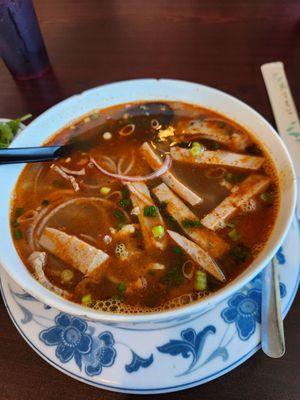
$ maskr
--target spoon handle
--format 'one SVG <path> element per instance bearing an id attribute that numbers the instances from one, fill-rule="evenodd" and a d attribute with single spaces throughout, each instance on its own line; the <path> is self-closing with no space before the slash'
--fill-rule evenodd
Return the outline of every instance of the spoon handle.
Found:
<path id="1" fill-rule="evenodd" d="M 17 148 L 8 148 L 0 150 L 0 164 L 12 164 L 17 163 L 36 162 L 49 161 L 57 159 L 60 157 L 60 151 L 63 146 L 48 146 L 44 147 L 39 147 Z"/>
<path id="2" fill-rule="evenodd" d="M 283 324 L 280 302 L 280 293 L 278 276 L 277 265 L 273 258 L 271 262 L 266 268 L 263 273 L 264 275 L 262 282 L 262 311 L 261 315 L 262 321 L 262 337 L 261 342 L 264 353 L 273 358 L 278 358 L 283 356 L 285 352 L 285 344 Z"/>

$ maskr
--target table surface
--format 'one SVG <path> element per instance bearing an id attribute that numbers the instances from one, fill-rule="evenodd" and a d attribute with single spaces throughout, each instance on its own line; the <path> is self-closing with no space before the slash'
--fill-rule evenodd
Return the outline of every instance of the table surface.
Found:
<path id="1" fill-rule="evenodd" d="M 183 79 L 206 84 L 228 92 L 246 102 L 273 123 L 273 119 L 260 70 L 260 65 L 266 62 L 282 60 L 285 64 L 289 81 L 297 104 L 300 105 L 300 0 L 273 1 L 265 0 L 240 1 L 236 0 L 122 0 L 35 0 L 35 5 L 52 63 L 54 72 L 36 81 L 16 83 L 10 76 L 4 65 L 0 61 L 0 117 L 16 117 L 31 112 L 36 116 L 60 100 L 91 87 L 114 81 L 145 77 L 159 77 Z M 206 400 L 239 399 L 258 399 L 287 400 L 299 399 L 299 365 L 300 343 L 299 319 L 300 311 L 299 302 L 295 302 L 285 321 L 287 352 L 283 359 L 277 360 L 269 359 L 260 351 L 240 367 L 215 381 L 183 392 L 161 395 L 167 399 L 194 399 L 198 396 Z M 5 310 L 4 305 L 0 302 L 0 399 L 56 399 L 60 397 L 64 399 L 126 399 L 129 395 L 106 392 L 75 381 L 54 369 L 33 352 L 16 331 Z"/>

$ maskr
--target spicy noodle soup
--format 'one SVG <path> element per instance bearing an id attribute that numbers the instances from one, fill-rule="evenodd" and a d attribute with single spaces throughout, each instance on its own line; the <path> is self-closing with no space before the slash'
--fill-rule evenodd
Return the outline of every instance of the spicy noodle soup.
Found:
<path id="1" fill-rule="evenodd" d="M 276 220 L 279 196 L 277 178 L 271 160 L 250 132 L 223 116 L 197 106 L 178 102 L 154 102 L 120 105 L 95 112 L 74 123 L 55 135 L 47 144 L 73 144 L 72 154 L 53 162 L 30 164 L 25 167 L 16 186 L 11 213 L 11 227 L 15 245 L 26 267 L 43 286 L 67 299 L 102 311 L 135 313 L 169 309 L 195 301 L 223 287 L 249 266 L 267 241 Z"/>

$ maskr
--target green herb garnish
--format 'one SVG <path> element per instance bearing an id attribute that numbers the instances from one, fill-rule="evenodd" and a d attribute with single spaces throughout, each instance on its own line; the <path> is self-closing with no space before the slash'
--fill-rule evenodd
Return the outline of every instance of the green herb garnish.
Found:
<path id="1" fill-rule="evenodd" d="M 200 221 L 198 220 L 196 220 L 184 219 L 182 222 L 183 227 L 187 229 L 189 228 L 198 227 L 198 228 L 203 226 L 202 225 Z"/>
<path id="2" fill-rule="evenodd" d="M 236 184 L 240 182 L 244 179 L 243 175 L 238 174 L 234 174 L 231 172 L 226 172 L 226 174 L 224 176 L 225 180 L 229 182 L 229 183 Z"/>
<path id="3" fill-rule="evenodd" d="M 165 232 L 165 230 L 163 226 L 162 225 L 158 225 L 152 228 L 152 233 L 154 238 L 159 239 L 164 236 Z"/>
<path id="4" fill-rule="evenodd" d="M 14 232 L 14 236 L 16 240 L 18 240 L 22 238 L 23 236 L 22 231 L 20 229 L 16 228 L 15 228 L 13 232 Z"/>
<path id="5" fill-rule="evenodd" d="M 184 279 L 184 277 L 182 273 L 182 269 L 181 265 L 177 265 L 179 266 L 174 266 L 170 267 L 168 271 L 166 273 L 161 279 L 160 281 L 164 284 L 170 287 L 175 287 L 181 285 Z"/>
<path id="6" fill-rule="evenodd" d="M 182 251 L 180 247 L 174 247 L 173 250 L 175 254 L 182 255 Z"/>
<path id="7" fill-rule="evenodd" d="M 124 282 L 120 282 L 117 289 L 118 291 L 117 298 L 119 299 L 123 299 L 126 292 L 126 283 Z"/>
<path id="8" fill-rule="evenodd" d="M 147 217 L 157 217 L 158 213 L 158 210 L 156 206 L 154 205 L 150 205 L 152 206 L 145 206 L 144 208 L 143 215 Z"/>
<path id="9" fill-rule="evenodd" d="M 131 199 L 127 198 L 123 198 L 119 203 L 120 207 L 125 208 L 123 209 L 128 209 L 132 207 L 132 204 Z"/>
<path id="10" fill-rule="evenodd" d="M 116 208 L 113 212 L 113 215 L 118 219 L 121 224 L 124 224 L 126 222 L 126 218 L 124 214 L 121 210 L 117 209 Z"/>
<path id="11" fill-rule="evenodd" d="M 226 223 L 226 226 L 230 228 L 235 228 L 237 224 L 237 221 L 236 220 L 232 220 L 232 221 Z"/>
<path id="12" fill-rule="evenodd" d="M 24 121 L 32 116 L 31 114 L 28 114 L 20 118 L 6 122 L 0 123 L 0 147 L 3 148 L 7 147 L 11 142 L 18 131 L 20 126 L 20 122 Z"/>
<path id="13" fill-rule="evenodd" d="M 50 204 L 50 201 L 46 199 L 45 198 L 42 202 L 42 205 L 46 206 Z"/>
<path id="14" fill-rule="evenodd" d="M 194 288 L 194 289 L 199 291 L 203 291 L 207 289 L 207 275 L 204 271 L 198 270 L 197 270 L 195 275 Z"/>
<path id="15" fill-rule="evenodd" d="M 240 245 L 237 245 L 230 250 L 230 253 L 237 261 L 242 262 L 246 261 L 249 256 L 250 256 L 250 252 L 249 248 L 242 244 L 238 244 Z"/>
<path id="16" fill-rule="evenodd" d="M 236 241 L 238 241 L 240 239 L 241 235 L 237 229 L 235 228 L 231 230 L 228 234 L 228 236 L 229 236 L 231 240 Z"/>

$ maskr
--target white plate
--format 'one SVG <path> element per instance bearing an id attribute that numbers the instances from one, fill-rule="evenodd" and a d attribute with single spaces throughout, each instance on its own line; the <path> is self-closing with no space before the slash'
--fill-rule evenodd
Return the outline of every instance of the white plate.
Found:
<path id="1" fill-rule="evenodd" d="M 79 318 L 62 313 L 40 302 L 25 292 L 3 272 L 1 278 L 3 298 L 9 314 L 22 336 L 35 351 L 50 364 L 66 374 L 85 383 L 108 390 L 140 394 L 149 394 L 176 391 L 202 384 L 218 377 L 230 371 L 246 360 L 260 348 L 260 309 L 261 281 L 259 275 L 241 290 L 213 309 L 198 317 L 192 317 L 188 322 L 176 324 L 164 329 L 138 329 L 123 327 L 115 327 L 98 322 L 87 322 Z M 280 275 L 283 316 L 287 314 L 296 293 L 299 281 L 299 235 L 297 222 L 294 221 L 283 246 L 277 254 Z"/>

